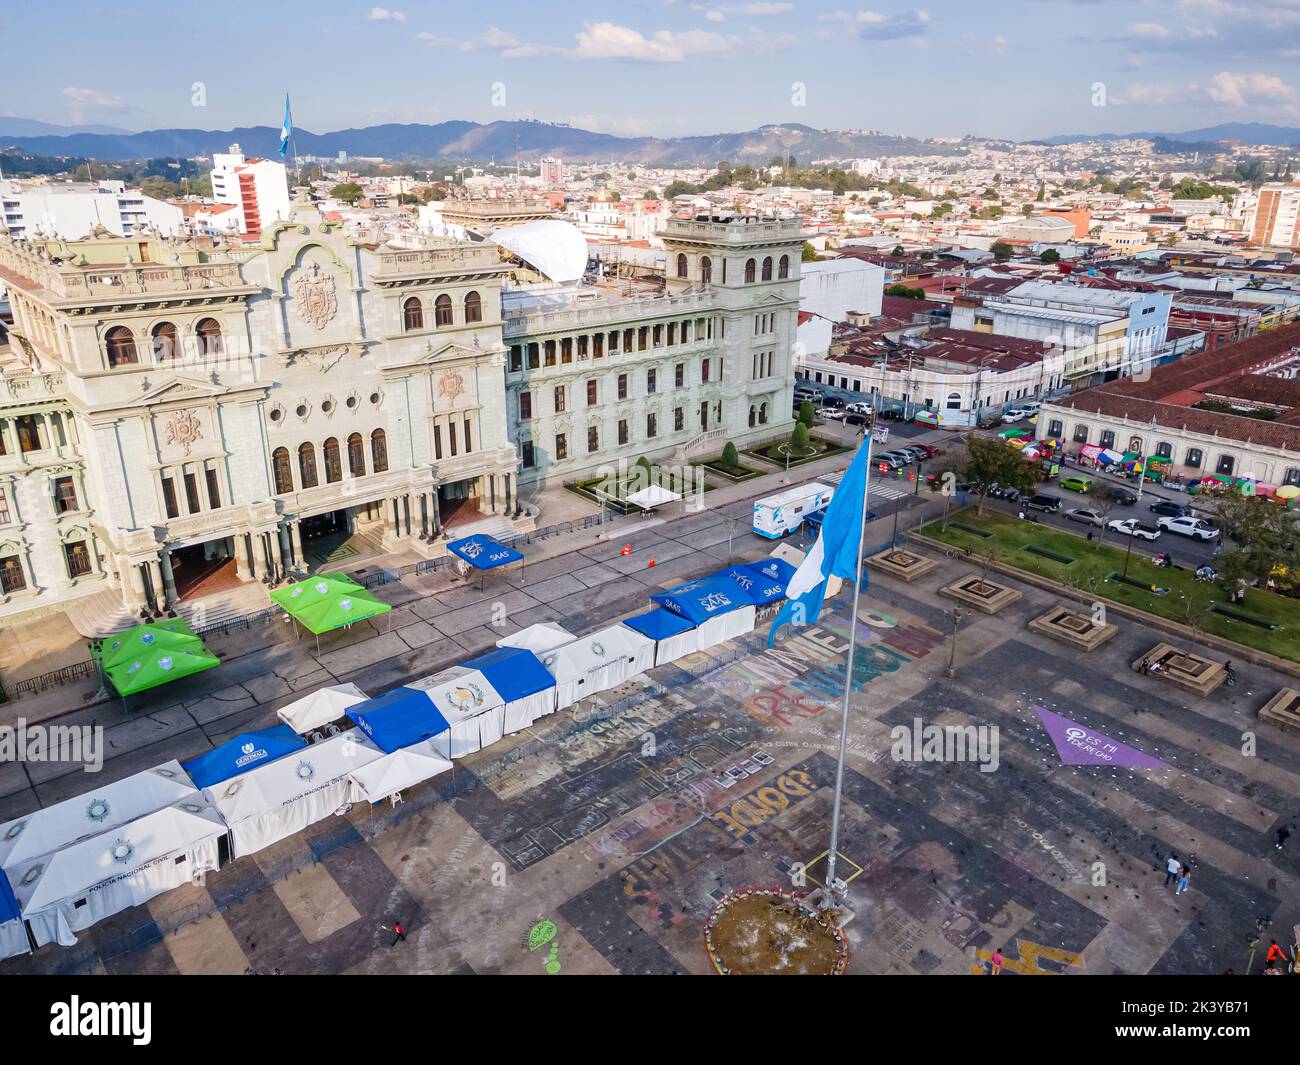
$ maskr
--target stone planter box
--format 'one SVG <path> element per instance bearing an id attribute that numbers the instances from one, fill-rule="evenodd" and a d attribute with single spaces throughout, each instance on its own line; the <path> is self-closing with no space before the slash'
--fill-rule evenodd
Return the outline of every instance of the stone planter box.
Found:
<path id="1" fill-rule="evenodd" d="M 941 588 L 939 594 L 985 613 L 993 614 L 1022 599 L 1022 592 L 972 573 L 964 576 L 958 580 Z"/>
<path id="2" fill-rule="evenodd" d="M 1114 636 L 1118 630 L 1116 625 L 1109 623 L 1097 624 L 1089 611 L 1072 609 L 1062 604 L 1057 604 L 1044 614 L 1031 620 L 1027 625 L 1031 630 L 1062 642 L 1084 652 L 1091 651 Z"/>

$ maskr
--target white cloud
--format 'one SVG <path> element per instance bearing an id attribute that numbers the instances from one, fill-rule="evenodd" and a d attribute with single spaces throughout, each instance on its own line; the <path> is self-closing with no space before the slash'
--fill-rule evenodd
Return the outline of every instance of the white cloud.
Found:
<path id="1" fill-rule="evenodd" d="M 126 104 L 120 97 L 104 93 L 97 89 L 74 87 L 67 87 L 62 90 L 63 96 L 70 106 L 83 109 L 112 110 L 120 110 L 125 108 Z"/>
<path id="2" fill-rule="evenodd" d="M 1257 104 L 1279 104 L 1289 107 L 1295 107 L 1297 96 L 1296 89 L 1286 83 L 1278 76 L 1259 73 L 1238 73 L 1223 71 L 1215 75 L 1206 87 L 1206 93 L 1212 101 L 1226 107 L 1241 109 Z"/>
<path id="3" fill-rule="evenodd" d="M 921 36 L 926 32 L 931 19 L 927 11 L 919 10 L 889 15 L 870 10 L 847 11 L 839 10 L 818 16 L 822 21 L 833 21 L 856 27 L 855 33 L 860 39 L 881 41 Z"/>
<path id="4" fill-rule="evenodd" d="M 1164 25 L 1157 23 L 1134 23 L 1127 28 L 1133 36 L 1146 39 L 1162 39 L 1170 36 L 1170 32 Z"/>
<path id="5" fill-rule="evenodd" d="M 371 9 L 367 17 L 369 21 L 382 21 L 405 22 L 406 16 L 402 11 L 387 9 L 383 7 L 376 6 Z"/>
<path id="6" fill-rule="evenodd" d="M 426 31 L 416 33 L 415 39 L 420 42 L 433 47 L 447 46 L 455 43 L 450 39 Z"/>
<path id="7" fill-rule="evenodd" d="M 577 46 L 567 55 L 577 59 L 618 59 L 642 62 L 678 62 L 701 56 L 720 56 L 735 52 L 737 39 L 708 31 L 694 30 L 677 33 L 665 30 L 656 31 L 648 37 L 633 29 L 608 22 L 587 25 L 577 36 Z"/>
<path id="8" fill-rule="evenodd" d="M 721 22 L 725 21 L 725 14 L 720 10 L 715 9 L 707 12 L 705 17 L 708 21 L 715 22 Z"/>

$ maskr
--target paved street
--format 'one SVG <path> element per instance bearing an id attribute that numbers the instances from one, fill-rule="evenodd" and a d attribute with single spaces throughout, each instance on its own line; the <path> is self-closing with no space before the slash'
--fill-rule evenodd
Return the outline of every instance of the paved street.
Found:
<path id="1" fill-rule="evenodd" d="M 729 887 L 788 881 L 801 862 L 815 880 L 827 839 L 849 603 L 842 595 L 816 627 L 784 635 L 775 652 L 766 649 L 767 625 L 740 641 L 659 669 L 463 761 L 398 807 L 358 808 L 209 876 L 204 886 L 182 889 L 95 926 L 71 949 L 47 948 L 0 971 L 223 972 L 280 968 L 289 973 L 545 972 L 652 973 L 708 971 L 700 929 L 716 899 Z M 1300 743 L 1261 725 L 1254 757 L 1243 755 L 1243 734 L 1256 729 L 1255 711 L 1286 679 L 1246 665 L 1237 686 L 1197 701 L 1126 666 L 1154 640 L 1150 629 L 1121 619 L 1119 636 L 1086 657 L 1028 631 L 1024 623 L 1056 600 L 1031 586 L 1003 615 L 962 625 L 955 678 L 947 679 L 946 608 L 935 589 L 962 573 L 950 562 L 913 585 L 873 575 L 858 635 L 870 648 L 856 669 L 841 876 L 851 877 L 850 972 L 965 973 L 1001 946 L 1010 972 L 1203 973 L 1245 968 L 1255 917 L 1269 915 L 1278 936 L 1297 921 L 1297 857 L 1272 847 L 1271 829 L 1297 817 Z M 579 629 L 640 608 L 648 590 L 717 566 L 728 554 L 723 514 L 710 512 L 641 533 L 635 566 L 612 543 L 550 561 L 507 598 L 515 621 L 556 617 Z M 192 749 L 198 727 L 220 735 L 267 721 L 273 701 L 257 705 L 183 707 L 114 729 L 118 769 L 143 767 Z M 899 762 L 890 757 L 890 728 L 923 722 L 998 726 L 1001 744 L 995 773 L 970 762 Z M 1032 708 L 1037 704 L 1166 762 L 1162 769 L 1064 767 Z M 466 588 L 460 601 L 410 603 L 411 621 L 473 646 L 493 598 Z M 422 651 L 340 673 L 374 690 L 422 672 Z M 1169 850 L 1195 862 L 1191 890 L 1178 898 L 1160 887 Z M 769 547 L 741 526 L 734 557 L 756 557 Z M 546 948 L 529 951 L 529 930 L 546 920 L 558 930 Z M 394 947 L 380 926 L 398 919 L 411 936 Z M 57 777 L 36 785 L 46 801 L 72 785 Z M 754 770 L 723 788 L 726 769 Z M 648 571 L 640 548 L 649 543 L 658 563 Z"/>

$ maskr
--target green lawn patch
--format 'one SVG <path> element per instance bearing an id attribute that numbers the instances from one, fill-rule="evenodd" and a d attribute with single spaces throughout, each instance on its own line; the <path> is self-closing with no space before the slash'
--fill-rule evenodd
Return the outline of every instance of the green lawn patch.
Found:
<path id="1" fill-rule="evenodd" d="M 1231 590 L 1197 581 L 1192 570 L 1156 567 L 1146 549 L 1135 545 L 1128 561 L 1126 580 L 1118 578 L 1125 570 L 1125 547 L 1089 540 L 1071 533 L 991 511 L 979 517 L 973 507 L 958 511 L 960 522 L 937 520 L 919 530 L 923 535 L 1023 571 L 1059 581 L 1062 575 L 1057 562 L 1041 552 L 1052 552 L 1074 558 L 1066 585 L 1084 594 L 1138 608 L 1185 625 L 1191 620 L 1202 631 L 1293 661 L 1300 661 L 1300 641 L 1290 634 L 1300 630 L 1300 602 L 1264 589 L 1248 588 L 1245 602 L 1235 610 L 1253 620 L 1237 619 L 1214 609 L 1212 595 L 1229 595 Z M 982 537 L 970 529 L 990 534 Z"/>
<path id="2" fill-rule="evenodd" d="M 740 464 L 734 465 L 729 465 L 723 462 L 720 456 L 704 460 L 700 464 L 704 466 L 707 471 L 721 476 L 734 483 L 739 483 L 749 479 L 763 475 L 764 471 Z"/>
<path id="3" fill-rule="evenodd" d="M 788 458 L 789 467 L 793 467 L 825 457 L 847 452 L 853 449 L 813 435 L 810 439 L 808 448 L 801 454 L 791 454 Z M 749 449 L 743 453 L 784 468 L 787 463 L 787 454 L 781 449 L 790 447 L 788 437 Z"/>
<path id="4" fill-rule="evenodd" d="M 646 487 L 647 483 L 658 484 L 667 489 L 685 496 L 695 491 L 697 483 L 693 477 L 679 476 L 675 468 L 654 466 L 648 483 L 643 473 L 639 477 L 632 466 L 624 478 L 595 477 L 576 482 L 565 482 L 564 488 L 594 503 L 607 502 L 610 509 L 625 514 L 638 508 L 625 504 L 626 496 Z M 704 492 L 713 490 L 715 486 L 703 480 Z M 606 496 L 597 496 L 595 489 L 600 490 Z"/>

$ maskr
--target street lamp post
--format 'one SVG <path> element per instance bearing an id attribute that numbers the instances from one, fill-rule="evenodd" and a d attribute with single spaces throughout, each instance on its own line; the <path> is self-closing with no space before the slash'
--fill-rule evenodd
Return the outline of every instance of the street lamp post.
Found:
<path id="1" fill-rule="evenodd" d="M 955 660 L 957 644 L 957 637 L 960 623 L 962 619 L 961 607 L 954 607 L 951 614 L 953 628 L 950 645 L 950 654 L 945 676 L 952 679 L 955 675 Z"/>

